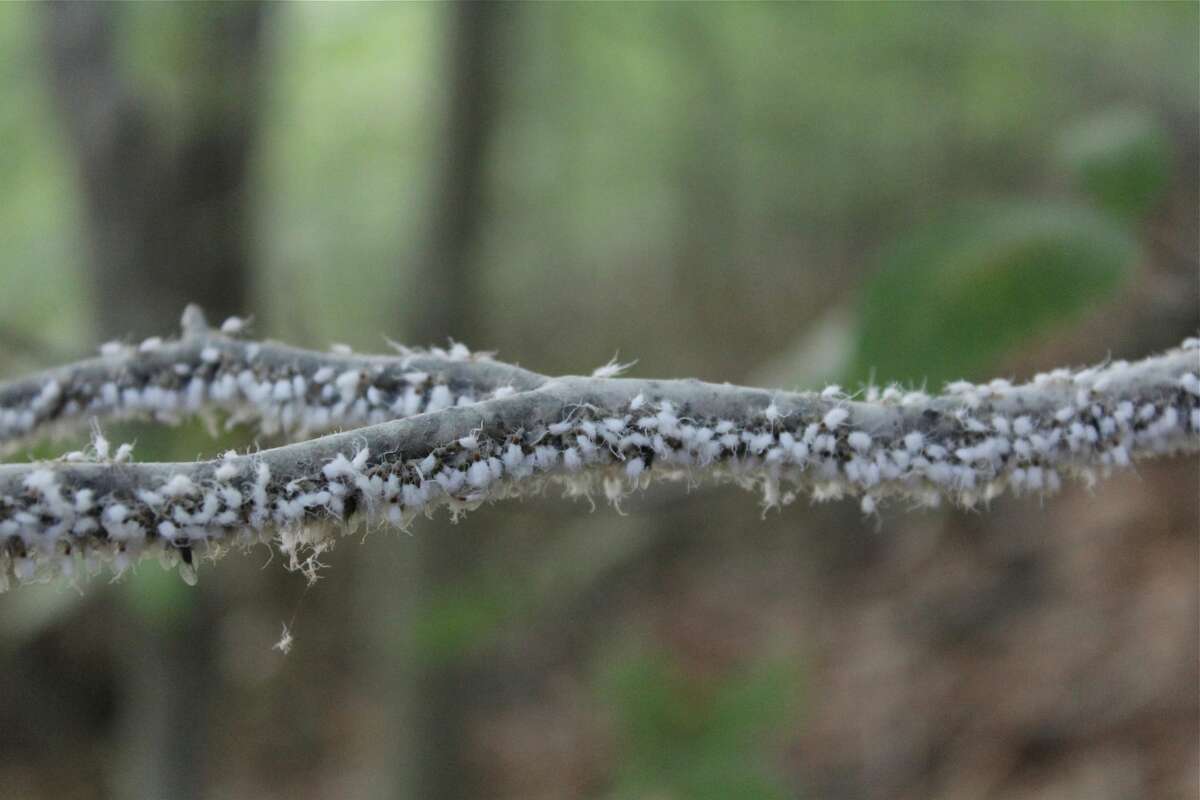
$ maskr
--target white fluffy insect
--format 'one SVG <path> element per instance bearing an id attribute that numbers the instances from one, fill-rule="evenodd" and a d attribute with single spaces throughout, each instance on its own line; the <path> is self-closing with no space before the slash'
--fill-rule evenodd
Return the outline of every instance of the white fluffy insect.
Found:
<path id="1" fill-rule="evenodd" d="M 871 446 L 872 440 L 870 435 L 862 431 L 853 431 L 848 435 L 847 440 L 848 444 L 855 450 L 861 453 L 867 452 Z"/>
<path id="2" fill-rule="evenodd" d="M 222 463 L 218 466 L 214 472 L 214 476 L 218 481 L 227 482 L 231 480 L 239 474 L 240 469 L 235 462 L 237 456 L 237 452 L 233 450 L 228 450 L 222 456 Z"/>
<path id="3" fill-rule="evenodd" d="M 479 460 L 473 463 L 468 467 L 467 474 L 467 482 L 472 486 L 480 489 L 485 488 L 491 483 L 492 479 L 491 471 L 486 461 Z"/>
<path id="4" fill-rule="evenodd" d="M 93 429 L 92 444 L 92 448 L 96 455 L 97 460 L 104 461 L 109 460 L 110 448 L 108 440 L 100 432 L 98 427 Z"/>
<path id="5" fill-rule="evenodd" d="M 231 316 L 224 321 L 220 327 L 220 332 L 226 335 L 235 336 L 244 333 L 252 322 L 252 318 L 242 318 L 235 316 Z"/>
<path id="6" fill-rule="evenodd" d="M 827 429 L 833 430 L 842 424 L 849 418 L 850 414 L 848 410 L 840 406 L 829 410 L 824 416 L 822 422 Z"/>
<path id="7" fill-rule="evenodd" d="M 626 475 L 631 479 L 636 480 L 642 475 L 645 470 L 645 462 L 640 458 L 634 458 L 628 461 L 625 468 Z"/>
<path id="8" fill-rule="evenodd" d="M 181 474 L 175 474 L 161 488 L 161 493 L 168 497 L 175 498 L 190 495 L 196 492 L 197 488 L 195 484 L 188 476 Z"/>
<path id="9" fill-rule="evenodd" d="M 294 641 L 294 637 L 287 624 L 283 622 L 281 637 L 271 648 L 277 650 L 283 655 L 287 655 L 293 647 Z"/>
<path id="10" fill-rule="evenodd" d="M 615 354 L 614 357 L 607 363 L 593 370 L 592 377 L 601 378 L 613 378 L 617 377 L 635 365 L 636 361 L 629 362 L 624 364 L 619 363 Z"/>
<path id="11" fill-rule="evenodd" d="M 429 399 L 427 411 L 431 412 L 441 410 L 452 406 L 454 402 L 452 394 L 448 386 L 444 384 L 439 384 L 432 389 Z"/>

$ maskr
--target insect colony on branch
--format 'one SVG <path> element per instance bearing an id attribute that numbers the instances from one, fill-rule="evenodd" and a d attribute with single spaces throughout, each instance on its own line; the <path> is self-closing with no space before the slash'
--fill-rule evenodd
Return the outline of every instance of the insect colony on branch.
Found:
<path id="1" fill-rule="evenodd" d="M 95 424 L 91 447 L 51 462 L 0 465 L 0 585 L 95 573 L 106 563 L 118 576 L 144 557 L 155 556 L 194 582 L 197 558 L 215 558 L 232 546 L 274 542 L 293 566 L 312 571 L 320 554 L 351 518 L 400 528 L 444 505 L 454 516 L 488 501 L 537 492 L 552 483 L 574 494 L 602 493 L 613 502 L 654 478 L 730 481 L 761 491 L 766 506 L 790 504 L 802 490 L 821 500 L 853 496 L 873 515 L 892 497 L 934 507 L 944 499 L 967 506 L 990 501 L 1005 491 L 1053 493 L 1067 476 L 1089 480 L 1141 457 L 1200 450 L 1200 341 L 1191 340 L 1160 357 L 1040 374 L 1027 384 L 954 382 L 938 397 L 893 386 L 869 388 L 860 402 L 836 388 L 801 394 L 686 381 L 622 379 L 615 361 L 588 377 L 551 378 L 499 362 L 461 347 L 362 357 L 346 350 L 325 354 L 237 338 L 247 323 L 232 318 L 215 331 L 190 307 L 180 340 L 149 339 L 136 346 L 105 344 L 99 358 L 0 385 L 0 447 L 10 448 L 39 435 Z M 137 464 L 127 444 L 113 450 L 94 420 L 145 418 L 166 422 L 219 413 L 229 426 L 244 424 L 302 441 L 273 449 L 184 464 Z M 307 440 L 334 429 L 347 432 Z"/>

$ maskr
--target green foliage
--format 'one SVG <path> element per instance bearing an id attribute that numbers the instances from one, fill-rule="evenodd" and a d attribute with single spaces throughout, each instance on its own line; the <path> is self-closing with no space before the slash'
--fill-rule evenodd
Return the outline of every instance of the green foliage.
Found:
<path id="1" fill-rule="evenodd" d="M 40 50 L 39 9 L 31 4 L 0 4 L 0 90 L 5 100 L 0 106 L 0 243 L 4 257 L 0 264 L 0 331 L 24 332 L 37 344 L 70 350 L 86 340 L 85 294 L 87 286 L 80 266 L 79 249 L 82 239 L 67 142 L 56 127 L 52 100 L 47 90 Z M 19 354 L 6 334 L 1 337 L 0 367 Z"/>
<path id="2" fill-rule="evenodd" d="M 769 760 L 770 740 L 785 731 L 798 706 L 799 678 L 794 659 L 764 660 L 716 680 L 689 675 L 666 652 L 646 650 L 610 664 L 600 683 L 605 702 L 616 711 L 622 755 L 613 786 L 613 797 L 709 798 L 760 800 L 790 796 L 787 788 L 775 775 Z"/>
<path id="3" fill-rule="evenodd" d="M 176 572 L 162 569 L 155 563 L 145 563 L 139 567 L 135 574 L 126 578 L 127 584 L 121 588 L 125 605 L 147 625 L 161 632 L 166 632 L 177 626 L 190 611 L 195 601 L 195 589 L 182 582 Z"/>
<path id="4" fill-rule="evenodd" d="M 1081 190 L 1102 207 L 1124 218 L 1136 219 L 1148 213 L 1161 198 L 1170 178 L 1172 166 L 1172 155 L 1168 132 L 1155 116 L 1142 110 L 1116 109 L 1086 119 L 1069 129 L 1060 140 L 1059 156 Z"/>
<path id="5" fill-rule="evenodd" d="M 445 101 L 441 91 L 445 77 L 439 51 L 441 10 L 430 5 L 397 4 L 314 3 L 273 6 L 271 21 L 272 40 L 256 173 L 262 293 L 258 303 L 279 337 L 308 342 L 335 338 L 362 348 L 379 347 L 381 333 L 396 335 L 402 328 L 404 308 L 397 308 L 405 269 L 418 254 L 435 151 L 431 145 Z"/>
<path id="6" fill-rule="evenodd" d="M 507 581 L 498 580 L 482 573 L 474 573 L 465 580 L 455 582 L 426 600 L 413 618 L 411 634 L 415 653 L 420 660 L 432 665 L 452 663 L 490 642 L 504 625 L 530 606 L 532 598 Z"/>
<path id="7" fill-rule="evenodd" d="M 880 270 L 868 281 L 862 300 L 859 342 L 851 374 L 854 380 L 903 381 L 939 388 L 945 380 L 983 376 L 1006 351 L 1051 326 L 1062 325 L 1111 296 L 1131 276 L 1139 246 L 1123 227 L 1103 215 L 1082 207 L 1031 203 L 983 206 L 962 211 L 915 231 L 883 252 Z"/>

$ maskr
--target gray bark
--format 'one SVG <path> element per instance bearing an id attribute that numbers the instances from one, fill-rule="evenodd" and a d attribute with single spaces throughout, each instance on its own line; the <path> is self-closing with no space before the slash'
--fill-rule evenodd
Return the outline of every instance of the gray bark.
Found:
<path id="1" fill-rule="evenodd" d="M 1129 466 L 1134 459 L 1200 450 L 1200 350 L 1190 341 L 1185 348 L 1135 362 L 1041 375 L 1025 386 L 958 384 L 939 397 L 894 395 L 868 401 L 678 380 L 571 377 L 547 379 L 535 388 L 254 453 L 191 463 L 70 463 L 0 465 L 0 531 L 7 539 L 4 568 L 21 580 L 37 577 L 30 568 L 58 571 L 81 551 L 120 560 L 151 552 L 190 560 L 193 552 L 218 554 L 226 544 L 258 542 L 279 529 L 285 549 L 317 545 L 330 534 L 306 530 L 312 524 L 364 514 L 371 523 L 407 525 L 414 515 L 448 505 L 455 514 L 487 501 L 539 491 L 549 480 L 579 491 L 601 489 L 614 500 L 654 476 L 726 479 L 761 488 L 769 505 L 790 501 L 790 485 L 820 497 L 862 496 L 867 513 L 891 496 L 932 504 L 944 497 L 968 505 L 988 501 L 1006 491 L 1053 492 L 1064 475 L 1093 480 L 1096 472 Z M 264 375 L 264 386 L 281 379 Z"/>

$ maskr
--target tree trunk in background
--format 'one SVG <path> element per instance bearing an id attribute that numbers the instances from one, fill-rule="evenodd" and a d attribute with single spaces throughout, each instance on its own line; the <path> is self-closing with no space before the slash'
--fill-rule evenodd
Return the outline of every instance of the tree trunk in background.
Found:
<path id="1" fill-rule="evenodd" d="M 385 779 L 371 788 L 380 797 L 461 798 L 475 795 L 465 755 L 466 722 L 472 707 L 472 682 L 465 665 L 453 662 L 434 665 L 424 661 L 412 638 L 411 621 L 435 592 L 453 586 L 472 573 L 482 557 L 470 523 L 453 526 L 443 518 L 422 524 L 411 543 L 396 559 L 369 555 L 365 564 L 364 603 L 369 607 L 391 609 L 391 618 L 369 628 L 367 673 L 380 696 L 387 699 Z M 477 340 L 479 321 L 476 285 L 478 273 L 477 248 L 484 222 L 486 161 L 500 97 L 503 40 L 513 8 L 504 4 L 464 3 L 446 7 L 445 115 L 433 181 L 426 240 L 415 264 L 415 296 L 405 297 L 402 305 L 410 310 L 404 338 L 414 344 L 444 344 L 451 337 L 472 343 Z"/>
<path id="2" fill-rule="evenodd" d="M 53 86 L 68 137 L 76 153 L 83 192 L 99 332 L 105 336 L 163 335 L 176 330 L 184 303 L 197 302 L 215 317 L 244 310 L 247 301 L 249 212 L 245 188 L 249 150 L 255 134 L 260 36 L 264 6 L 257 3 L 215 5 L 196 15 L 198 34 L 203 40 L 203 63 L 187 75 L 201 102 L 193 106 L 187 126 L 174 130 L 154 118 L 153 110 L 122 72 L 113 44 L 121 13 L 132 8 L 114 4 L 52 3 L 45 6 L 48 57 Z"/>
<path id="3" fill-rule="evenodd" d="M 504 18 L 511 15 L 511 7 L 493 4 L 460 4 L 449 10 L 448 55 L 446 71 L 449 76 L 445 125 L 441 135 L 440 160 L 431 193 L 431 209 L 424 248 L 416 268 L 419 297 L 406 331 L 416 344 L 443 343 L 448 336 L 465 337 L 479 326 L 474 285 L 477 271 L 474 257 L 485 215 L 484 190 L 487 154 L 497 112 L 501 70 L 507 68 L 500 55 L 499 30 Z"/>
<path id="4" fill-rule="evenodd" d="M 115 45 L 123 14 L 140 12 L 134 7 L 104 3 L 52 3 L 44 6 L 47 62 L 61 117 L 79 169 L 98 335 L 105 338 L 172 334 L 185 303 L 198 302 L 217 321 L 248 308 L 249 216 L 246 188 L 249 154 L 256 130 L 261 33 L 266 6 L 252 2 L 190 7 L 189 34 L 200 38 L 199 58 L 188 65 L 189 109 L 186 123 L 172 128 L 154 116 L 154 108 L 122 72 Z M 185 800 L 204 794 L 207 717 L 215 674 L 215 584 L 190 591 L 179 613 L 155 624 L 126 608 L 109 623 L 117 635 L 125 708 L 116 790 L 121 795 Z"/>

